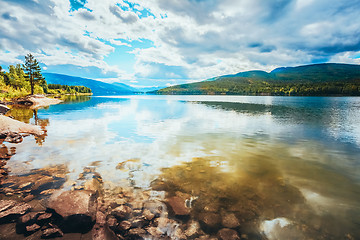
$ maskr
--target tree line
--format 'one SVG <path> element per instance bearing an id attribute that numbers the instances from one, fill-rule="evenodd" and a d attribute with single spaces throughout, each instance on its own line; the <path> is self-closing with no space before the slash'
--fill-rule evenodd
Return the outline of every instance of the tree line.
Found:
<path id="1" fill-rule="evenodd" d="M 55 84 L 47 84 L 45 79 L 41 73 L 41 68 L 38 61 L 34 57 L 32 54 L 28 54 L 25 58 L 24 64 L 10 65 L 8 72 L 4 71 L 0 65 L 0 98 L 7 98 L 22 97 L 31 94 L 72 94 L 85 93 L 90 94 L 92 89 L 82 86 L 71 86 Z"/>
<path id="2" fill-rule="evenodd" d="M 67 94 L 86 93 L 91 93 L 91 89 L 87 87 L 83 86 L 73 86 L 57 84 L 48 84 L 48 88 L 47 92 L 51 94 Z"/>
<path id="3" fill-rule="evenodd" d="M 263 79 L 248 78 L 224 78 L 214 81 L 208 81 L 196 83 L 179 85 L 161 89 L 152 93 L 160 94 L 181 95 L 179 94 L 200 95 L 206 94 L 217 95 L 261 95 L 284 96 L 329 96 L 333 95 L 350 96 L 360 96 L 360 80 L 344 81 L 305 82 L 265 80 Z"/>

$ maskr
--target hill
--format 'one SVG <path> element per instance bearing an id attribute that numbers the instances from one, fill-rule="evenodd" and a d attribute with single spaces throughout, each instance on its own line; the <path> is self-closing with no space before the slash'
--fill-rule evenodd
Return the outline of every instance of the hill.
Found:
<path id="1" fill-rule="evenodd" d="M 125 84 L 120 83 L 116 84 L 110 84 L 90 79 L 65 75 L 61 74 L 51 73 L 43 73 L 42 75 L 44 76 L 48 84 L 57 84 L 73 86 L 84 86 L 90 88 L 92 91 L 93 95 L 124 95 L 133 94 L 139 91 Z"/>
<path id="2" fill-rule="evenodd" d="M 262 71 L 252 71 L 242 72 L 231 75 L 226 75 L 195 83 L 178 85 L 151 92 L 157 94 L 208 94 L 251 95 L 283 95 L 306 96 L 344 95 L 360 95 L 360 65 L 328 63 L 329 64 L 317 64 L 294 67 L 285 67 L 275 69 L 269 73 Z"/>

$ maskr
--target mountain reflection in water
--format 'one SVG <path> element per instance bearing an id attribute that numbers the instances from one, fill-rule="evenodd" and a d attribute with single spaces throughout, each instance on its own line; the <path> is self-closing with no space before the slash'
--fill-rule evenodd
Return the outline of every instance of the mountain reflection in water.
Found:
<path id="1" fill-rule="evenodd" d="M 240 222 L 239 232 L 248 234 L 250 239 L 260 239 L 265 235 L 270 239 L 355 239 L 359 237 L 360 211 L 360 170 L 359 166 L 360 152 L 360 98 L 296 98 L 274 97 L 195 96 L 124 96 L 120 97 L 93 97 L 83 101 L 65 103 L 39 110 L 31 117 L 30 122 L 46 119 L 47 136 L 41 147 L 31 138 L 25 138 L 23 143 L 16 145 L 16 153 L 8 163 L 12 176 L 21 176 L 35 169 L 43 169 L 52 165 L 66 166 L 66 174 L 59 179 L 65 189 L 69 189 L 80 180 L 79 176 L 89 167 L 102 177 L 105 189 L 115 185 L 139 189 L 164 191 L 168 197 L 180 194 L 192 196 L 191 218 L 198 219 L 206 212 L 216 213 L 219 217 L 233 213 Z M 5 144 L 8 149 L 15 145 Z"/>

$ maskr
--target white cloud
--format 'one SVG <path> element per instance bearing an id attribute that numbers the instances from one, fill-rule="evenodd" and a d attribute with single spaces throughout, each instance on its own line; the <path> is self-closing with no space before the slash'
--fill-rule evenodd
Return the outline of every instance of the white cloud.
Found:
<path id="1" fill-rule="evenodd" d="M 131 0 L 132 6 L 121 0 L 88 0 L 84 8 L 69 11 L 71 7 L 68 0 L 59 0 L 28 2 L 20 4 L 16 1 L 0 0 L 2 6 L 0 10 L 0 49 L 3 53 L 0 57 L 1 63 L 17 63 L 19 57 L 31 51 L 46 65 L 70 64 L 79 66 L 100 68 L 105 73 L 110 71 L 118 74 L 119 78 L 135 79 L 134 77 L 161 79 L 201 80 L 219 75 L 255 69 L 270 70 L 276 67 L 306 64 L 318 59 L 326 61 L 359 62 L 351 57 L 360 50 L 360 14 L 360 4 L 358 0 L 343 1 L 333 0 L 279 0 L 275 1 L 245 0 L 239 1 L 225 0 L 199 1 Z M 126 46 L 130 48 L 129 54 L 135 56 L 134 70 L 122 69 L 121 65 L 111 67 L 107 62 L 106 57 L 113 53 L 116 46 Z M 153 46 L 139 47 L 133 41 L 151 40 Z"/>

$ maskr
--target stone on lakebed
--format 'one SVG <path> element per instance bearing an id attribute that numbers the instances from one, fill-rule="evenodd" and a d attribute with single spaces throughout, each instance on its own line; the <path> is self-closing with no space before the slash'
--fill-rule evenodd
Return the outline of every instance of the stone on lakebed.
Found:
<path id="1" fill-rule="evenodd" d="M 62 192 L 58 194 L 53 194 L 50 198 L 47 205 L 48 209 L 53 210 L 63 218 L 63 221 L 61 225 L 61 229 L 65 232 L 78 232 L 85 233 L 91 230 L 95 222 L 96 218 L 97 200 L 96 195 L 93 191 L 83 190 L 78 190 L 76 191 L 68 191 Z"/>

